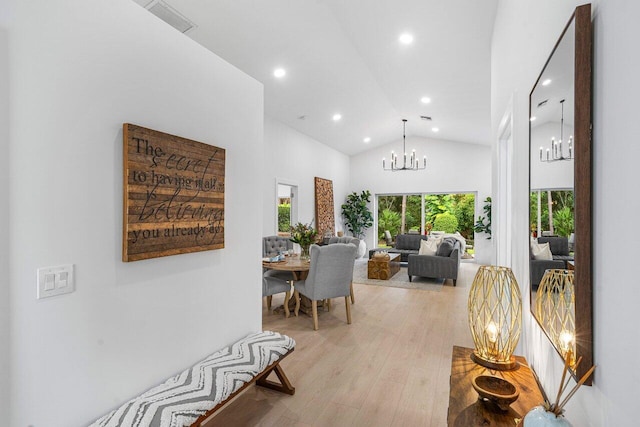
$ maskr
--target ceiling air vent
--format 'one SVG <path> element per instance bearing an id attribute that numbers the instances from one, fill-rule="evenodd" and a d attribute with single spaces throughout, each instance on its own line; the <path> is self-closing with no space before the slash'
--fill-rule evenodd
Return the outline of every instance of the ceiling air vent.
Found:
<path id="1" fill-rule="evenodd" d="M 195 24 L 180 13 L 163 0 L 153 0 L 145 6 L 146 9 L 159 18 L 178 30 L 182 33 L 186 33 L 195 28 Z"/>
<path id="2" fill-rule="evenodd" d="M 422 120 L 431 121 L 432 119 L 432 117 L 428 116 L 421 115 L 420 117 Z"/>
<path id="3" fill-rule="evenodd" d="M 548 99 L 544 100 L 538 103 L 537 106 L 539 108 L 546 105 L 548 103 Z"/>

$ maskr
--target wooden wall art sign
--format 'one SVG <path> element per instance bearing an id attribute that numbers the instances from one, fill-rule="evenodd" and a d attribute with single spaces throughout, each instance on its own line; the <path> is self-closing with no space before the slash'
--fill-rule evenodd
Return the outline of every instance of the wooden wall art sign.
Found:
<path id="1" fill-rule="evenodd" d="M 172 255 L 224 248 L 224 209 L 225 149 L 126 123 L 123 126 L 124 160 L 123 175 L 124 179 L 123 236 L 123 258 L 125 262 Z"/>
<path id="2" fill-rule="evenodd" d="M 332 181 L 323 178 L 315 177 L 315 203 L 316 225 L 319 237 L 321 240 L 327 231 L 331 236 L 335 235 L 335 227 L 334 204 Z"/>

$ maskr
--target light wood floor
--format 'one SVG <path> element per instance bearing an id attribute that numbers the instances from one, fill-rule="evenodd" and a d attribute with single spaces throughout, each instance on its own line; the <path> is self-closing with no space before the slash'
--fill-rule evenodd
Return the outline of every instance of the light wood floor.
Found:
<path id="1" fill-rule="evenodd" d="M 298 318 L 269 313 L 263 303 L 263 329 L 277 331 L 293 337 L 297 343 L 295 351 L 281 364 L 296 390 L 295 396 L 291 396 L 253 386 L 228 405 L 209 422 L 206 426 L 367 426 L 446 426 L 452 345 L 473 346 L 467 322 L 467 296 L 478 265 L 462 262 L 457 287 L 447 280 L 441 292 L 394 288 L 355 284 L 356 304 L 352 306 L 352 325 L 347 325 L 343 298 L 333 299 L 331 312 L 319 311 L 319 331 L 313 331 L 312 318 L 301 313 Z M 273 298 L 273 306 L 282 305 L 283 295 Z"/>

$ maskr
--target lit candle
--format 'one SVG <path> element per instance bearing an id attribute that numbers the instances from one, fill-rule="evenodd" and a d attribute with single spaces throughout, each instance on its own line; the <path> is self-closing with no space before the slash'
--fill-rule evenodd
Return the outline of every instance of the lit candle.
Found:
<path id="1" fill-rule="evenodd" d="M 548 149 L 546 149 L 546 160 L 549 161 L 550 157 L 550 150 Z"/>
<path id="2" fill-rule="evenodd" d="M 490 321 L 487 325 L 485 329 L 489 342 L 494 343 L 497 341 L 498 335 L 498 328 L 496 324 L 492 321 Z"/>
<path id="3" fill-rule="evenodd" d="M 543 159 L 543 147 L 540 147 L 540 161 L 544 160 Z"/>
<path id="4" fill-rule="evenodd" d="M 426 169 L 426 163 L 427 159 L 426 154 L 423 158 L 423 164 Z"/>
<path id="5" fill-rule="evenodd" d="M 385 167 L 385 158 L 383 157 L 382 161 L 383 165 L 383 170 Z"/>

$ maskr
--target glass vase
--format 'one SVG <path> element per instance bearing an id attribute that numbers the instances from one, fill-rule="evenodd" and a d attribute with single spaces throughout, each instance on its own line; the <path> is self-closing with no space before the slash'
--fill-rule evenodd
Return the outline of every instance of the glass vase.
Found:
<path id="1" fill-rule="evenodd" d="M 301 245 L 301 250 L 300 259 L 304 261 L 309 261 L 310 259 L 309 251 L 310 245 Z"/>
<path id="2" fill-rule="evenodd" d="M 528 412 L 523 421 L 524 427 L 572 427 L 570 423 L 565 419 L 563 415 L 557 416 L 552 412 L 546 411 L 543 406 L 536 406 Z"/>

